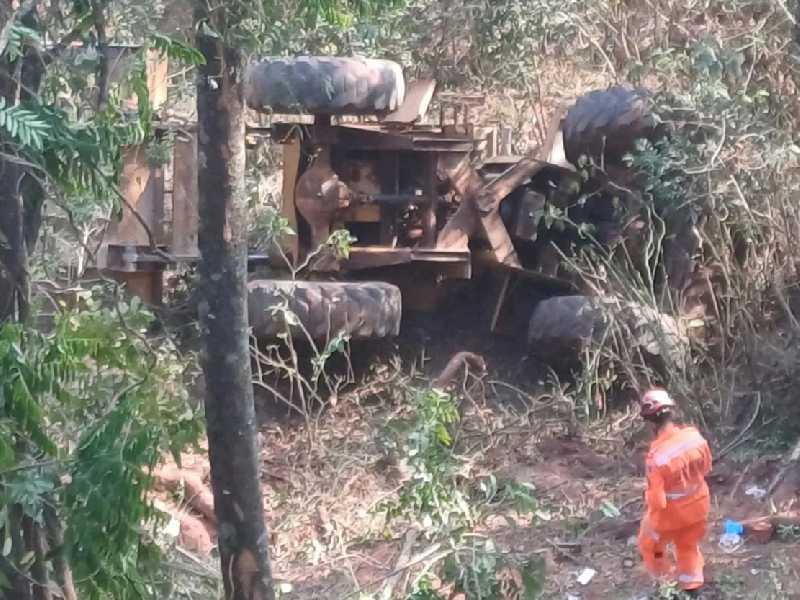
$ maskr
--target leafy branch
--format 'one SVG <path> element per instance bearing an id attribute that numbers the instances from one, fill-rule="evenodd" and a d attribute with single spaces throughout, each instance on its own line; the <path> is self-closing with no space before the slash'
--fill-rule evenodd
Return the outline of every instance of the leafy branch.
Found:
<path id="1" fill-rule="evenodd" d="M 0 128 L 4 128 L 9 135 L 23 145 L 38 151 L 43 150 L 44 146 L 50 135 L 48 124 L 34 111 L 27 109 L 20 105 L 8 106 L 5 99 L 0 96 Z"/>

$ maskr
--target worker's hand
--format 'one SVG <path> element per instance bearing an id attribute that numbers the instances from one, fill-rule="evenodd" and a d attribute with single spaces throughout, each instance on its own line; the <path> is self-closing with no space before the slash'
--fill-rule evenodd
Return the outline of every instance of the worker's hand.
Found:
<path id="1" fill-rule="evenodd" d="M 647 505 L 650 510 L 661 510 L 665 508 L 667 504 L 664 486 L 663 478 L 658 468 L 648 469 L 647 478 L 647 488 L 645 496 L 645 500 Z"/>

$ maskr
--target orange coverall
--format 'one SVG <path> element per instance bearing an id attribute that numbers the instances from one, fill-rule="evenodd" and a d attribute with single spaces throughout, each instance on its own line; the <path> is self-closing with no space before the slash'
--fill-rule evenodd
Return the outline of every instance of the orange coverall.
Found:
<path id="1" fill-rule="evenodd" d="M 704 477 L 711 471 L 712 459 L 709 445 L 696 428 L 668 423 L 662 429 L 650 447 L 646 460 L 647 480 L 647 489 L 645 494 L 646 512 L 642 521 L 638 539 L 639 549 L 646 568 L 655 577 L 664 577 L 673 574 L 666 552 L 669 542 L 675 546 L 678 584 L 686 591 L 702 587 L 704 580 L 703 572 L 704 560 L 698 545 L 705 534 L 710 506 L 709 490 Z"/>

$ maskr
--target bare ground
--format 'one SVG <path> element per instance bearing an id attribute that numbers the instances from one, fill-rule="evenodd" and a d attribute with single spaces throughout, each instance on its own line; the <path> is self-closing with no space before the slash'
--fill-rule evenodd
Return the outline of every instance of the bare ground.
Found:
<path id="1" fill-rule="evenodd" d="M 659 590 L 642 569 L 635 543 L 644 492 L 643 461 L 649 435 L 636 416 L 623 406 L 597 422 L 576 418 L 575 406 L 551 384 L 544 386 L 545 373 L 530 360 L 517 342 L 485 334 L 477 321 L 480 308 L 467 297 L 451 308 L 451 319 L 424 318 L 406 323 L 401 343 L 355 348 L 352 357 L 357 379 L 324 411 L 308 420 L 287 414 L 285 406 L 270 403 L 262 394 L 256 399 L 263 423 L 260 435 L 265 514 L 270 532 L 274 576 L 282 585 L 282 598 L 346 600 L 381 589 L 396 574 L 401 585 L 426 561 L 398 574 L 397 568 L 409 527 L 402 522 L 387 526 L 379 504 L 395 496 L 407 477 L 405 465 L 385 444 L 391 424 L 409 415 L 408 390 L 424 388 L 456 351 L 468 350 L 485 356 L 488 368 L 486 375 L 461 379 L 456 387 L 462 417 L 457 434 L 457 449 L 465 464 L 461 475 L 469 482 L 489 476 L 533 485 L 538 506 L 534 512 L 519 514 L 509 507 L 498 507 L 477 532 L 493 538 L 499 551 L 518 562 L 542 556 L 547 568 L 544 599 L 630 599 L 679 597 L 669 590 Z M 727 554 L 717 544 L 725 518 L 742 520 L 778 512 L 794 512 L 800 492 L 800 469 L 788 472 L 768 503 L 745 493 L 755 486 L 766 490 L 780 467 L 782 454 L 765 455 L 742 447 L 714 466 L 710 480 L 713 502 L 709 531 L 703 546 L 707 561 L 707 598 L 799 599 L 800 527 L 782 527 L 767 545 L 748 539 L 738 551 Z M 215 527 L 187 497 L 188 486 L 159 491 L 157 499 L 181 520 L 187 521 L 168 566 L 179 569 L 170 598 L 216 598 L 219 586 L 216 557 L 194 534 L 199 523 L 214 543 Z M 184 455 L 181 468 L 208 484 L 208 463 L 203 450 Z M 421 535 L 405 557 L 425 557 L 426 543 Z M 587 585 L 580 585 L 576 576 L 587 567 L 597 572 Z"/>
<path id="2" fill-rule="evenodd" d="M 534 556 L 542 556 L 548 565 L 545 598 L 630 599 L 646 598 L 656 590 L 641 568 L 635 544 L 643 490 L 642 459 L 648 441 L 635 416 L 623 412 L 600 423 L 572 427 L 555 397 L 531 394 L 490 376 L 463 388 L 459 451 L 465 459 L 464 478 L 475 479 L 489 475 L 534 485 L 539 506 L 535 513 L 519 514 L 504 508 L 489 518 L 480 532 L 493 537 L 500 552 L 521 560 Z M 409 376 L 407 368 L 398 363 L 372 375 L 370 382 L 349 393 L 311 425 L 296 420 L 264 426 L 261 433 L 265 512 L 271 532 L 275 578 L 288 585 L 283 598 L 357 599 L 360 591 L 378 591 L 394 573 L 405 538 L 404 526 L 387 527 L 378 505 L 395 494 L 404 481 L 404 467 L 382 445 L 387 425 L 407 410 L 400 393 L 405 386 L 425 385 L 425 379 Z M 767 487 L 778 466 L 778 456 L 755 457 L 744 454 L 716 465 L 710 481 L 715 505 L 704 547 L 710 584 L 703 598 L 800 598 L 797 574 L 800 560 L 794 539 L 800 531 L 785 527 L 771 543 L 761 546 L 749 539 L 739 551 L 727 555 L 717 544 L 724 518 L 743 519 L 770 513 L 770 506 L 744 493 L 753 486 Z M 790 472 L 773 497 L 774 509 L 793 510 L 800 487 L 800 473 Z M 207 479 L 208 466 L 202 454 L 186 455 L 183 467 Z M 588 567 L 597 572 L 588 585 L 578 584 L 576 575 Z M 419 541 L 411 554 L 424 554 L 425 544 Z M 214 558 L 200 558 L 213 573 Z M 672 597 L 665 591 L 651 597 Z"/>

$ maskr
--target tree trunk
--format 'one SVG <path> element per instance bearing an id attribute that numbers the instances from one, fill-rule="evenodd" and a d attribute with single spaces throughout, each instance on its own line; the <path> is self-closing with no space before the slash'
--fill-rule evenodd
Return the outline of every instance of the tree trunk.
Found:
<path id="1" fill-rule="evenodd" d="M 30 517 L 26 516 L 23 520 L 23 533 L 26 547 L 34 556 L 30 571 L 33 596 L 34 600 L 52 600 L 52 595 L 49 583 L 48 571 L 46 563 L 45 549 L 41 527 Z"/>
<path id="2" fill-rule="evenodd" d="M 20 186 L 23 174 L 17 164 L 4 160 L 0 165 L 0 321 L 22 318 L 27 311 L 27 256 L 24 242 L 22 197 L 20 191 Z"/>
<path id="3" fill-rule="evenodd" d="M 48 502 L 44 509 L 44 515 L 49 553 L 52 558 L 54 579 L 61 590 L 63 600 L 77 600 L 77 596 L 71 569 L 64 554 L 64 536 L 63 527 L 56 511 L 54 502 Z M 52 497 L 47 499 L 52 500 Z"/>
<path id="4" fill-rule="evenodd" d="M 11 552 L 8 558 L 11 573 L 10 582 L 10 589 L 4 591 L 8 600 L 34 600 L 28 574 L 20 569 L 26 550 L 23 535 L 23 523 L 24 517 L 22 509 L 18 504 L 9 505 L 7 523 L 12 541 Z"/>
<path id="5" fill-rule="evenodd" d="M 27 318 L 29 299 L 28 256 L 35 244 L 40 227 L 44 198 L 44 191 L 39 181 L 30 175 L 19 165 L 7 160 L 0 160 L 0 246 L 0 321 L 16 318 L 22 320 Z M 5 99 L 7 107 L 15 104 L 18 96 L 21 102 L 35 101 L 44 75 L 44 64 L 38 50 L 32 46 L 26 48 L 20 64 L 20 82 L 4 77 L 0 83 L 0 95 Z M 21 18 L 22 24 L 34 30 L 39 28 L 38 18 L 32 6 Z M 14 155 L 14 145 L 0 133 L 0 148 L 7 154 Z M 0 60 L 0 70 L 10 74 L 16 70 L 16 64 Z"/>
<path id="6" fill-rule="evenodd" d="M 202 362 L 206 385 L 205 405 L 212 483 L 218 526 L 222 574 L 228 600 L 274 600 L 274 594 L 268 556 L 268 536 L 264 521 L 250 365 L 246 280 L 247 276 L 245 221 L 246 217 L 244 120 L 245 116 L 242 85 L 243 59 L 241 52 L 224 46 L 227 10 L 222 6 L 215 7 L 212 26 L 219 36 L 207 35 L 208 28 L 199 25 L 210 21 L 211 12 L 205 0 L 196 3 L 197 43 L 207 63 L 201 70 L 197 91 L 198 123 L 198 159 L 200 278 L 200 316 L 205 349 Z"/>

